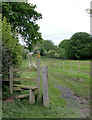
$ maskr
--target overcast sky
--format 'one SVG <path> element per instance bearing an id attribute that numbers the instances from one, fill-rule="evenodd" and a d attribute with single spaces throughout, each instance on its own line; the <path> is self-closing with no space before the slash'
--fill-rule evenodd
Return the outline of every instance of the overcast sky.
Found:
<path id="1" fill-rule="evenodd" d="M 29 3 L 36 4 L 37 8 L 36 7 L 37 12 L 41 13 L 43 18 L 43 19 L 38 20 L 37 23 L 39 24 L 40 28 L 40 32 L 42 33 L 42 37 L 46 40 L 52 40 L 56 46 L 57 45 L 61 42 L 61 41 L 65 39 L 69 39 L 75 32 L 86 32 L 90 33 L 90 17 L 88 13 L 87 14 L 86 9 L 90 7 L 90 0 L 28 0 Z"/>

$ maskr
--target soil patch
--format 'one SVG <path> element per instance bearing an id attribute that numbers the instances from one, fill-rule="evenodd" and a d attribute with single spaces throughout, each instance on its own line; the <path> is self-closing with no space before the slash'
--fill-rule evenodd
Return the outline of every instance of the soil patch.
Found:
<path id="1" fill-rule="evenodd" d="M 4 100 L 4 102 L 14 102 L 14 96 L 12 96 Z"/>
<path id="2" fill-rule="evenodd" d="M 56 88 L 58 88 L 61 92 L 61 97 L 65 100 L 67 101 L 67 105 L 65 106 L 66 110 L 67 108 L 71 109 L 75 109 L 80 112 L 81 117 L 84 118 L 89 118 L 90 114 L 90 97 L 88 97 L 84 98 L 79 95 L 74 93 L 74 91 L 70 89 L 70 88 L 66 86 L 62 86 L 58 85 L 58 82 L 56 81 L 52 81 L 52 82 Z M 79 81 L 83 81 L 84 79 L 74 77 L 74 78 L 62 75 L 63 80 L 65 78 L 66 79 L 67 78 L 72 80 L 76 82 Z M 58 75 L 54 74 L 52 74 L 56 77 Z M 64 80 L 63 81 L 64 83 Z"/>
<path id="3" fill-rule="evenodd" d="M 90 112 L 90 106 L 87 104 L 89 103 L 87 99 L 85 98 L 83 98 L 76 94 L 74 94 L 74 92 L 67 87 L 65 86 L 59 86 L 55 85 L 56 88 L 60 88 L 59 89 L 61 92 L 61 97 L 67 101 L 67 105 L 66 108 L 69 107 L 67 108 L 73 109 L 77 109 L 79 112 L 80 110 L 80 112 L 83 118 L 84 117 L 88 117 Z"/>

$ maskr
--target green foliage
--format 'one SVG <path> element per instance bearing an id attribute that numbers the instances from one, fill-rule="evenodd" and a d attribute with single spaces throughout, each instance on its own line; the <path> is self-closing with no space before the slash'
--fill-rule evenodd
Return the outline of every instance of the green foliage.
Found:
<path id="1" fill-rule="evenodd" d="M 60 42 L 58 46 L 60 47 L 58 48 L 64 48 L 64 50 L 67 45 L 69 41 L 69 39 L 64 39 L 64 40 Z"/>
<path id="2" fill-rule="evenodd" d="M 92 57 L 91 58 L 92 52 L 92 46 L 91 48 L 92 43 L 92 39 L 88 33 L 82 32 L 77 32 L 79 33 L 75 33 L 70 39 L 68 46 L 66 48 L 67 58 L 70 59 L 91 59 Z"/>
<path id="3" fill-rule="evenodd" d="M 3 100 L 11 96 L 10 94 L 9 87 L 8 86 L 4 84 L 2 88 L 4 89 L 2 89 L 3 93 L 2 98 Z"/>
<path id="4" fill-rule="evenodd" d="M 40 50 L 40 55 L 43 56 L 47 55 L 47 54 L 46 50 L 42 47 L 40 47 L 39 52 Z"/>
<path id="5" fill-rule="evenodd" d="M 40 28 L 36 22 L 37 20 L 42 18 L 42 15 L 36 11 L 35 12 L 36 5 L 28 4 L 30 3 L 20 2 L 14 2 L 4 3 L 3 1 L 2 6 L 3 19 L 5 15 L 6 17 L 8 22 L 13 25 L 13 29 L 15 29 L 16 28 L 18 32 L 19 33 L 26 43 L 26 46 L 27 44 L 29 50 L 31 50 L 33 45 L 34 44 L 38 41 L 40 41 L 42 39 L 41 34 L 39 31 L 39 27 Z"/>
<path id="6" fill-rule="evenodd" d="M 59 48 L 58 52 L 60 60 L 61 59 L 66 59 L 65 50 L 66 49 L 60 48 Z"/>
<path id="7" fill-rule="evenodd" d="M 9 78 L 9 69 L 11 65 L 14 67 L 18 66 L 17 67 L 21 64 L 21 63 L 23 59 L 22 56 L 23 49 L 20 48 L 22 47 L 18 42 L 18 40 L 16 36 L 17 33 L 14 29 L 12 32 L 12 27 L 8 22 L 7 24 L 6 19 L 4 16 L 2 23 L 2 77 L 5 78 Z M 9 89 L 8 84 L 9 86 L 9 83 L 3 82 L 3 99 L 4 99 L 10 96 Z M 12 76 L 16 77 L 20 77 L 20 74 L 18 73 L 14 73 L 14 75 Z M 13 35 L 12 33 L 13 31 Z"/>
<path id="8" fill-rule="evenodd" d="M 6 18 L 4 17 L 2 24 L 2 67 L 3 77 L 8 77 L 9 75 L 9 69 L 10 65 L 16 66 L 20 65 L 22 61 L 21 50 L 21 46 L 18 42 L 18 40 L 16 36 L 17 32 L 13 30 L 13 34 L 14 33 L 12 36 L 12 26 L 6 22 Z"/>
<path id="9" fill-rule="evenodd" d="M 92 59 L 91 55 L 92 57 L 92 46 L 91 48 L 92 44 L 92 39 L 88 33 L 83 32 L 79 32 L 77 33 L 76 33 L 73 35 L 72 36 L 69 41 L 68 39 L 67 41 L 67 39 L 62 41 L 59 45 L 59 51 L 58 49 L 59 56 L 60 58 L 67 59 L 75 59 L 73 60 L 78 59 Z"/>
<path id="10" fill-rule="evenodd" d="M 56 53 L 56 51 L 54 50 L 49 50 L 47 56 L 47 57 L 52 58 L 54 58 Z"/>
<path id="11" fill-rule="evenodd" d="M 48 51 L 53 49 L 54 47 L 54 43 L 50 40 L 44 40 L 41 46 L 42 47 L 48 52 Z"/>
<path id="12" fill-rule="evenodd" d="M 27 59 L 28 58 L 28 54 L 29 50 L 25 48 L 26 47 L 21 45 L 21 53 L 23 60 Z"/>
<path id="13" fill-rule="evenodd" d="M 64 59 L 66 59 L 66 49 L 69 42 L 69 39 L 64 39 L 64 40 L 60 42 L 58 46 L 59 48 L 58 52 L 59 54 L 59 58 Z"/>

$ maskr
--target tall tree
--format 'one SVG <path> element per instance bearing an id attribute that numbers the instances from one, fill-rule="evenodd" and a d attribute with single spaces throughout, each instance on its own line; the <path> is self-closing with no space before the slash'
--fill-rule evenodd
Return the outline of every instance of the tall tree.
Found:
<path id="1" fill-rule="evenodd" d="M 54 47 L 54 43 L 50 40 L 44 40 L 41 46 L 42 47 L 47 51 L 52 50 Z"/>
<path id="2" fill-rule="evenodd" d="M 22 54 L 21 49 L 21 45 L 19 44 L 17 39 L 15 35 L 12 35 L 12 26 L 10 25 L 6 22 L 6 18 L 4 17 L 2 24 L 2 69 L 3 77 L 8 76 L 9 76 L 9 68 L 12 64 L 14 67 L 20 65 L 22 61 L 22 57 L 21 52 Z M 14 34 L 18 34 L 17 33 L 14 29 L 13 32 Z"/>
<path id="3" fill-rule="evenodd" d="M 21 35 L 21 36 L 26 43 L 26 46 L 27 44 L 29 50 L 33 49 L 32 48 L 32 45 L 36 43 L 38 41 L 42 40 L 42 37 L 40 32 L 39 31 L 40 26 L 39 28 L 38 24 L 36 24 L 36 21 L 42 18 L 42 15 L 36 11 L 35 12 L 36 5 L 29 4 L 24 2 L 10 2 L 6 3 L 8 2 L 4 3 L 6 2 L 2 3 L 2 11 L 3 15 L 2 13 L 3 19 L 5 15 L 8 22 L 11 22 L 9 23 L 13 25 L 13 29 L 15 29 L 16 28 L 19 34 L 17 35 Z"/>
<path id="4" fill-rule="evenodd" d="M 67 58 L 70 59 L 92 59 L 92 39 L 88 33 L 83 32 L 79 32 L 77 33 L 76 33 L 71 37 L 66 49 L 67 54 Z"/>
<path id="5" fill-rule="evenodd" d="M 66 59 L 66 50 L 69 40 L 70 39 L 64 39 L 64 40 L 60 42 L 58 46 L 59 47 L 58 54 L 59 52 L 59 57 L 63 59 Z"/>
<path id="6" fill-rule="evenodd" d="M 67 45 L 69 41 L 69 39 L 65 39 L 59 43 L 59 48 L 65 48 Z"/>

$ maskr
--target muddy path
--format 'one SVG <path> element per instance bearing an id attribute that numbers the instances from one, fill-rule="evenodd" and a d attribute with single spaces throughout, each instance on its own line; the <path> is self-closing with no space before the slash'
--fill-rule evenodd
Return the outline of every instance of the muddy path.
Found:
<path id="1" fill-rule="evenodd" d="M 57 81 L 52 81 L 52 85 L 53 83 L 55 87 L 59 89 L 61 93 L 61 97 L 65 100 L 67 101 L 67 105 L 65 106 L 66 110 L 68 106 L 69 109 L 75 109 L 80 112 L 82 118 L 89 118 L 90 114 L 90 101 L 89 103 L 90 98 L 87 97 L 85 98 L 82 97 L 77 94 L 73 93 L 75 92 L 69 88 L 70 87 L 59 85 L 61 84 L 58 85 Z M 56 77 L 56 74 L 51 73 L 54 74 L 52 75 Z M 68 79 L 72 79 L 74 78 L 68 77 Z M 63 78 L 66 78 L 67 76 L 64 77 L 63 75 Z M 74 79 L 75 81 L 75 78 Z"/>

